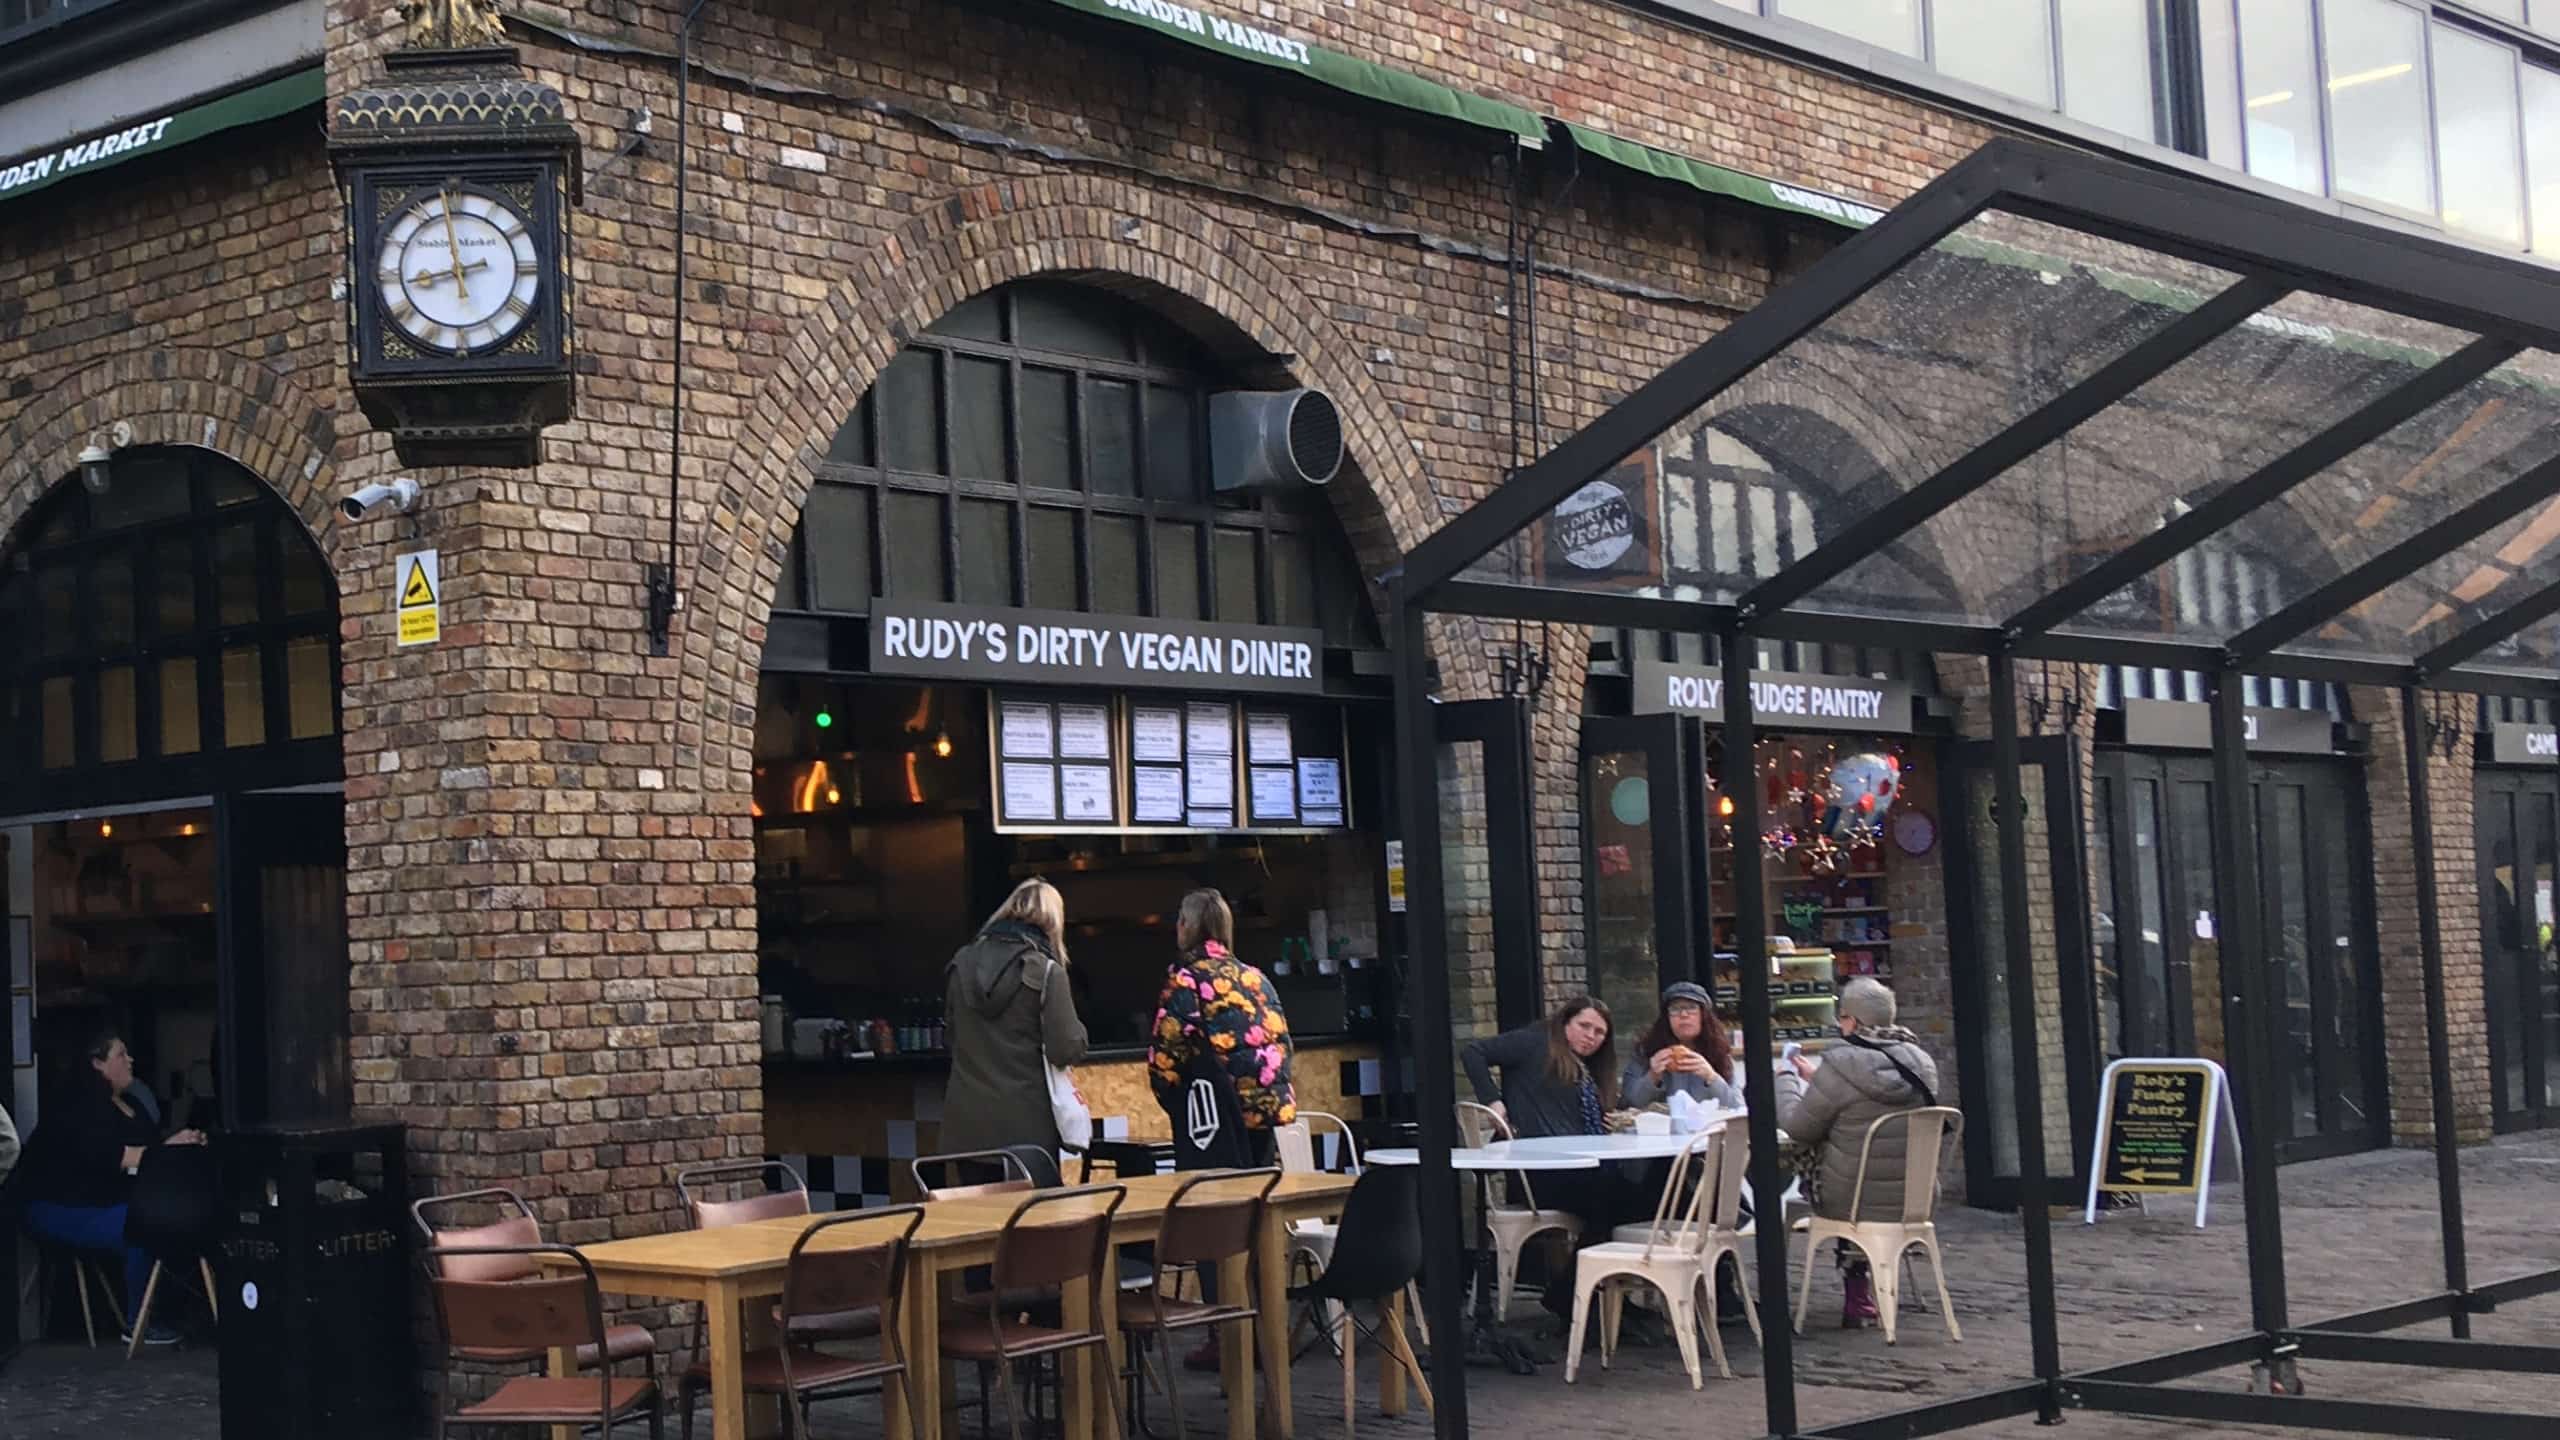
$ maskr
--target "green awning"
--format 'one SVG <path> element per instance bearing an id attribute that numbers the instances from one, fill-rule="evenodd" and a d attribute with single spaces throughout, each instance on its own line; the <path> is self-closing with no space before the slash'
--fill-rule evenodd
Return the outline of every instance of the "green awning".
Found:
<path id="1" fill-rule="evenodd" d="M 325 98 L 325 69 L 316 66 L 220 97 L 142 119 L 130 124 L 65 140 L 0 161 L 0 201 L 6 201 L 137 158 L 164 152 L 222 131 L 265 120 L 318 104 Z"/>
<path id="2" fill-rule="evenodd" d="M 1049 0 L 1062 8 L 1133 25 L 1207 52 L 1294 75 L 1368 100 L 1515 137 L 1533 147 L 1543 144 L 1546 132 L 1542 119 L 1527 110 L 1496 99 L 1451 88 L 1410 73 L 1383 66 L 1203 7 L 1164 0 Z"/>
<path id="3" fill-rule="evenodd" d="M 1627 169 L 1747 203 L 1800 214 L 1858 230 L 1881 217 L 1880 209 L 1821 192 L 1804 189 L 1624 139 L 1570 121 L 1557 121 L 1581 150 Z"/>

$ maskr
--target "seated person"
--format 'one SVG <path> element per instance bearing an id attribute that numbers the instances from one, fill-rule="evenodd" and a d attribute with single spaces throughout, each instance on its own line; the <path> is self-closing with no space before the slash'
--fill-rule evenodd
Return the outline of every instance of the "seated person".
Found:
<path id="1" fill-rule="evenodd" d="M 1620 1091 L 1624 1105 L 1641 1108 L 1683 1093 L 1700 1104 L 1736 1109 L 1743 1103 L 1732 1083 L 1733 1065 L 1728 1037 L 1719 1018 L 1713 1013 L 1707 990 L 1695 983 L 1682 980 L 1664 989 L 1659 1017 L 1641 1039 L 1621 1080 Z"/>
<path id="2" fill-rule="evenodd" d="M 1617 1074 L 1609 1009 L 1593 996 L 1572 997 L 1545 1020 L 1465 1045 L 1461 1057 L 1478 1100 L 1499 1114 L 1519 1138 L 1608 1134 L 1606 1114 L 1617 1105 Z M 1546 1172 L 1535 1177 L 1534 1188 L 1540 1207 L 1571 1212 L 1581 1223 L 1574 1249 L 1607 1242 L 1615 1225 L 1650 1215 L 1650 1204 L 1639 1199 L 1617 1167 L 1604 1165 L 1596 1169 Z M 1541 1298 L 1546 1309 L 1560 1321 L 1570 1321 L 1573 1271 L 1568 1266 L 1562 1275 L 1550 1277 Z"/>
<path id="3" fill-rule="evenodd" d="M 1798 1053 L 1791 1067 L 1778 1067 L 1775 1078 L 1780 1105 L 1778 1124 L 1793 1145 L 1819 1151 L 1818 1168 L 1806 1176 L 1807 1198 L 1817 1214 L 1830 1219 L 1849 1219 L 1853 1199 L 1870 1216 L 1900 1216 L 1906 1184 L 1936 1185 L 1936 1175 L 1906 1175 L 1907 1125 L 1881 1133 L 1866 1160 L 1863 1199 L 1858 1192 L 1861 1151 L 1870 1125 L 1892 1112 L 1936 1105 L 1937 1069 L 1913 1032 L 1895 1024 L 1897 1006 L 1892 990 L 1870 977 L 1857 977 L 1840 988 L 1836 1020 L 1844 1042 L 1828 1047 L 1822 1060 Z M 1868 1264 L 1845 1245 L 1839 1246 L 1844 1290 L 1843 1328 L 1856 1328 L 1877 1318 Z"/>
<path id="4" fill-rule="evenodd" d="M 127 1317 L 138 1315 L 150 1268 L 148 1255 L 125 1242 L 127 1203 L 145 1151 L 157 1144 L 188 1145 L 204 1143 L 201 1132 L 186 1129 L 161 1140 L 156 1127 L 124 1094 L 133 1082 L 133 1060 L 122 1038 L 112 1031 L 101 1032 L 85 1049 L 89 1077 L 69 1086 L 58 1102 L 49 1106 L 25 1148 L 22 1167 L 12 1188 L 30 1230 L 41 1238 L 79 1251 L 124 1253 Z M 178 1335 L 155 1324 L 143 1339 L 153 1345 L 174 1343 Z"/>

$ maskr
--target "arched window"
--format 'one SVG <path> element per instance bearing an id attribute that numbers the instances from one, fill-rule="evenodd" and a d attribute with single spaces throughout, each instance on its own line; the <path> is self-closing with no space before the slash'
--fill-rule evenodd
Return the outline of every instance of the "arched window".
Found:
<path id="1" fill-rule="evenodd" d="M 28 511 L 0 567 L 0 815 L 339 779 L 337 601 L 334 579 L 296 516 L 256 477 L 219 454 L 186 448 L 136 448 L 117 455 L 102 491 L 66 479 Z"/>
<path id="2" fill-rule="evenodd" d="M 983 293 L 950 312 L 902 349 L 831 441 L 792 543 L 776 608 L 847 616 L 866 613 L 874 596 L 1320 628 L 1333 646 L 1377 647 L 1379 633 L 1348 548 L 1321 492 L 1216 495 L 1212 487 L 1208 434 L 1209 395 L 1243 386 L 1198 342 L 1146 308 L 1099 289 L 1061 281 L 1026 281 Z"/>

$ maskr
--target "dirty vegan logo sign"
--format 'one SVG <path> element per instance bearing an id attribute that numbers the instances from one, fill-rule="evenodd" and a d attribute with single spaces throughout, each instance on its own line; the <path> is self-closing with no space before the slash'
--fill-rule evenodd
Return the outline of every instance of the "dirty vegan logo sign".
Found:
<path id="1" fill-rule="evenodd" d="M 1221 45 L 1303 67 L 1312 66 L 1312 53 L 1307 43 L 1166 0 L 1101 0 L 1108 9 L 1138 16 L 1163 26 L 1210 38 Z"/>
<path id="2" fill-rule="evenodd" d="M 1200 689 L 1320 692 L 1322 634 L 1316 630 L 913 602 L 881 602 L 870 618 L 871 670 L 880 674 L 1058 684 Z"/>
<path id="3" fill-rule="evenodd" d="M 1653 541 L 1655 492 L 1649 453 L 1634 457 L 1589 482 L 1559 502 L 1544 520 L 1539 560 L 1543 576 L 1569 583 L 1603 580 L 1641 584 L 1655 579 L 1656 550 Z"/>
<path id="4" fill-rule="evenodd" d="M 173 123 L 175 116 L 165 116 L 118 131 L 67 145 L 61 149 L 31 156 L 0 170 L 0 196 L 18 188 L 77 171 L 99 161 L 158 143 Z"/>

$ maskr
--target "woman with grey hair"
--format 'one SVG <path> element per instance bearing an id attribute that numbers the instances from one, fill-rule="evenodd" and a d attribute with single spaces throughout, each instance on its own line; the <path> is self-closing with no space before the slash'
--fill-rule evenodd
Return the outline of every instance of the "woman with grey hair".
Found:
<path id="1" fill-rule="evenodd" d="M 1806 1178 L 1808 1198 L 1818 1215 L 1846 1220 L 1858 1192 L 1860 1154 L 1869 1126 L 1888 1113 L 1936 1105 L 1937 1071 L 1914 1033 L 1896 1024 L 1896 1000 L 1889 988 L 1869 977 L 1857 977 L 1841 988 L 1836 1008 L 1842 1043 L 1828 1047 L 1820 1062 L 1801 1054 L 1777 1073 L 1778 1123 L 1794 1146 L 1818 1152 L 1819 1164 Z M 1863 1209 L 1870 1214 L 1900 1214 L 1907 1184 L 1935 1185 L 1937 1177 L 1906 1175 L 1907 1125 L 1882 1132 L 1867 1155 Z M 1843 1247 L 1844 1328 L 1855 1328 L 1877 1317 L 1867 1264 Z"/>

